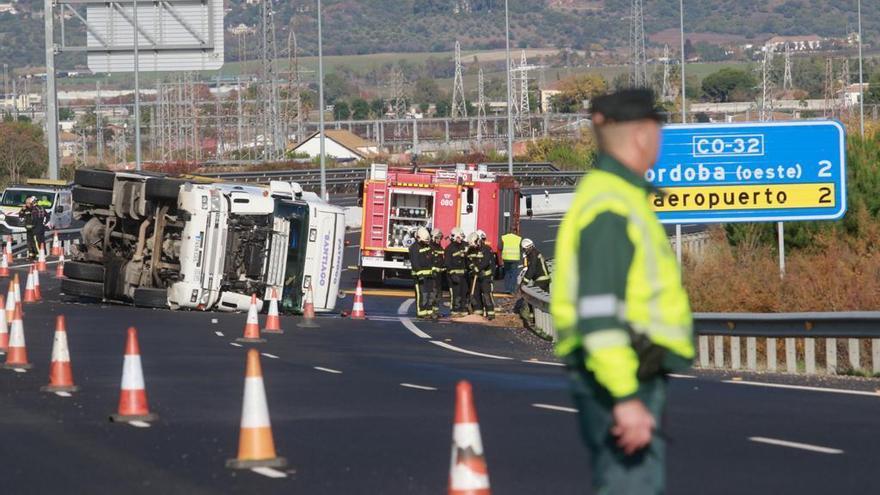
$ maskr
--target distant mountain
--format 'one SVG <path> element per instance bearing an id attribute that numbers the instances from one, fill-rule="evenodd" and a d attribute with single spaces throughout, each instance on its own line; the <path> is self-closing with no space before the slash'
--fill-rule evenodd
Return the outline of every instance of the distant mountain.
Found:
<path id="1" fill-rule="evenodd" d="M 464 49 L 490 49 L 504 47 L 504 0 L 323 0 L 324 41 L 326 54 L 361 54 L 382 52 L 449 51 L 459 39 Z M 841 38 L 856 27 L 855 2 L 824 0 L 687 0 L 685 17 L 686 31 L 724 35 L 730 38 L 754 38 L 762 33 L 786 35 L 811 34 Z M 624 47 L 628 40 L 630 0 L 510 0 L 512 47 L 540 47 L 586 49 Z M 44 58 L 42 0 L 20 0 L 12 4 L 17 12 L 0 12 L 0 62 L 15 67 L 42 64 Z M 278 0 L 273 2 L 279 55 L 286 54 L 290 28 L 294 28 L 301 55 L 313 54 L 316 50 L 315 0 Z M 678 0 L 645 0 L 645 27 L 648 35 L 679 26 Z M 226 27 L 256 27 L 260 18 L 260 4 L 241 0 L 227 0 Z M 228 30 L 226 40 L 227 61 L 235 61 L 244 53 L 245 58 L 254 58 L 259 47 L 256 33 L 238 38 Z M 871 41 L 880 31 L 880 2 L 863 2 L 863 19 L 866 41 Z M 85 62 L 82 57 L 66 54 L 59 59 L 59 66 L 68 67 Z M 68 38 L 82 32 L 82 28 L 68 28 Z"/>

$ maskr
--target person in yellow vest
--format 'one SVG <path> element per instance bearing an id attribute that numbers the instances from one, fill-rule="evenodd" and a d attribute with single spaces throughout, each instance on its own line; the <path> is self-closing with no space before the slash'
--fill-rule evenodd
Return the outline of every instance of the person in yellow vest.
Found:
<path id="1" fill-rule="evenodd" d="M 504 275 L 504 281 L 505 291 L 512 295 L 516 290 L 518 274 L 522 266 L 522 252 L 521 247 L 522 237 L 518 235 L 515 229 L 511 228 L 501 239 L 502 243 L 502 256 Z"/>
<path id="2" fill-rule="evenodd" d="M 565 360 L 579 414 L 583 440 L 591 454 L 593 482 L 597 494 L 662 494 L 665 489 L 665 442 L 660 421 L 665 411 L 667 374 L 690 367 L 694 354 L 691 311 L 688 296 L 682 285 L 679 267 L 666 235 L 651 206 L 652 195 L 658 194 L 643 177 L 656 161 L 660 144 L 661 115 L 655 108 L 651 90 L 633 89 L 594 98 L 590 108 L 599 151 L 594 168 L 581 180 L 571 206 L 559 228 L 555 256 L 554 280 L 551 292 L 551 311 L 559 337 L 555 352 Z"/>

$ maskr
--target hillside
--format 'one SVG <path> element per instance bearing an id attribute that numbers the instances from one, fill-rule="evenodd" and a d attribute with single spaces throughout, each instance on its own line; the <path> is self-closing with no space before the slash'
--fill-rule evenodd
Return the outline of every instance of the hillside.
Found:
<path id="1" fill-rule="evenodd" d="M 382 52 L 425 52 L 450 50 L 457 38 L 465 49 L 480 50 L 504 47 L 503 0 L 324 0 L 325 48 L 327 54 L 348 55 Z M 841 37 L 856 26 L 855 6 L 831 0 L 702 0 L 687 2 L 686 28 L 689 32 L 718 34 L 723 39 L 747 39 L 776 34 L 813 34 Z M 510 0 L 513 47 L 589 49 L 625 46 L 629 28 L 629 0 Z M 18 13 L 0 13 L 0 61 L 14 67 L 43 64 L 42 1 L 20 0 L 15 6 Z M 316 47 L 315 0 L 275 1 L 279 53 L 285 53 L 290 26 L 294 27 L 302 54 L 313 54 Z M 647 0 L 645 4 L 646 30 L 649 35 L 678 27 L 678 0 Z M 259 18 L 260 6 L 247 4 L 244 0 L 227 0 L 226 26 L 254 26 Z M 227 33 L 227 61 L 237 60 L 243 48 L 246 58 L 253 58 L 258 49 L 257 36 L 247 36 L 241 40 Z M 870 42 L 880 33 L 880 2 L 863 2 L 865 38 Z M 66 54 L 59 59 L 59 67 L 71 67 L 84 61 L 82 57 Z M 83 31 L 68 27 L 68 38 Z"/>

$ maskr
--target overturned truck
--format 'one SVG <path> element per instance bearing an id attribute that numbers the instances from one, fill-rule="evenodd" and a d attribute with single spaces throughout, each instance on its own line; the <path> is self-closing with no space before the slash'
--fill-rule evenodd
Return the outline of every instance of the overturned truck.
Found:
<path id="1" fill-rule="evenodd" d="M 307 291 L 312 293 L 316 311 L 333 311 L 338 296 L 345 228 L 343 209 L 329 204 L 294 183 L 273 181 L 267 186 L 219 183 L 196 177 L 174 177 L 146 172 L 117 172 L 81 168 L 76 172 L 72 194 L 75 218 L 83 220 L 82 239 L 64 268 L 61 292 L 69 296 L 132 303 L 137 306 L 178 309 L 236 311 L 247 310 L 252 294 L 265 301 L 276 290 L 282 312 L 301 312 Z"/>

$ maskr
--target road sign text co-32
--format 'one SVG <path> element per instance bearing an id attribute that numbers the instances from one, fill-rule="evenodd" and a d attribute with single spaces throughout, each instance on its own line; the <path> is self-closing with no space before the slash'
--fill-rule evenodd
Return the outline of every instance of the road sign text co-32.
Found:
<path id="1" fill-rule="evenodd" d="M 654 208 L 661 222 L 669 224 L 817 220 L 841 219 L 846 209 L 845 133 L 843 126 L 837 121 L 818 120 L 766 123 L 675 125 L 664 126 L 660 155 L 656 165 L 646 175 L 646 179 L 665 193 L 653 197 Z"/>

